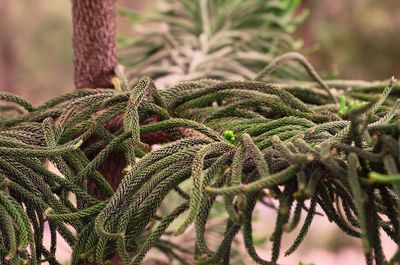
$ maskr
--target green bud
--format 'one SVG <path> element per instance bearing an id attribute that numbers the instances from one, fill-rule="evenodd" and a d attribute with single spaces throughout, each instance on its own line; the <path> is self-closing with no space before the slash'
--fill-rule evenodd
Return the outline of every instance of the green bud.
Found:
<path id="1" fill-rule="evenodd" d="M 227 141 L 232 143 L 235 139 L 235 137 L 234 132 L 230 130 L 225 130 L 223 136 L 224 134 L 224 139 L 227 140 Z"/>

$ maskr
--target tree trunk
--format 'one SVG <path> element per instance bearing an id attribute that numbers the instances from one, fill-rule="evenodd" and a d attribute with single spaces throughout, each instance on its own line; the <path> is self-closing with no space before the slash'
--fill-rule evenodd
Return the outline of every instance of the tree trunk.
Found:
<path id="1" fill-rule="evenodd" d="M 117 64 L 116 51 L 116 15 L 114 8 L 116 0 L 72 0 L 73 32 L 74 68 L 74 78 L 76 88 L 112 88 L 111 79 L 114 75 L 114 69 Z M 120 152 L 113 152 L 110 156 L 99 168 L 104 176 L 115 190 L 120 183 L 122 176 L 122 170 L 125 166 L 124 155 Z M 113 133 L 122 126 L 121 118 L 116 118 L 105 126 Z M 88 182 L 88 189 L 101 200 L 105 197 L 97 191 L 93 183 Z M 96 137 L 91 137 L 84 145 L 90 145 L 97 141 Z M 92 154 L 88 159 L 93 159 L 96 154 Z"/>
<path id="2" fill-rule="evenodd" d="M 116 54 L 116 15 L 114 8 L 116 0 L 72 0 L 73 30 L 74 66 L 74 75 L 76 88 L 104 88 L 111 87 L 111 79 L 114 74 L 114 69 L 117 63 Z"/>
<path id="3" fill-rule="evenodd" d="M 114 10 L 116 0 L 72 0 L 73 32 L 74 68 L 74 78 L 76 88 L 112 88 L 111 79 L 114 75 L 114 69 L 117 64 L 116 51 L 116 14 Z M 120 152 L 113 152 L 110 156 L 98 169 L 100 171 L 115 190 L 119 184 L 122 178 L 122 170 L 125 166 L 124 155 Z M 117 118 L 106 126 L 111 132 L 116 131 L 115 127 L 123 126 L 121 120 Z M 93 183 L 89 182 L 87 187 L 94 195 L 100 199 L 105 199 L 103 195 L 98 191 Z M 112 264 L 116 265 L 123 264 L 121 259 L 117 255 L 113 257 Z M 95 135 L 84 144 L 88 145 L 92 144 L 97 140 Z M 88 158 L 93 159 L 96 154 Z"/>

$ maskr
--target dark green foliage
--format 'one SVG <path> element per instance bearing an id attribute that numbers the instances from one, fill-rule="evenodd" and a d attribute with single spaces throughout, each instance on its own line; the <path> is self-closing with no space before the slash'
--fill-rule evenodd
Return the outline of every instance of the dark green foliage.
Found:
<path id="1" fill-rule="evenodd" d="M 220 81 L 207 79 L 180 83 L 165 90 L 157 90 L 150 78 L 144 77 L 131 89 L 122 81 L 122 91 L 109 89 L 79 90 L 52 100 L 36 108 L 16 96 L 0 93 L 0 99 L 16 104 L 5 110 L 0 120 L 0 177 L 3 185 L 0 194 L 0 254 L 3 260 L 15 265 L 28 260 L 35 265 L 45 260 L 57 265 L 54 255 L 57 244 L 56 233 L 60 234 L 73 249 L 72 264 L 83 261 L 103 264 L 117 253 L 126 264 L 140 264 L 150 248 L 158 248 L 168 256 L 179 260 L 185 251 L 165 239 L 184 232 L 191 223 L 195 225 L 194 261 L 200 264 L 230 264 L 232 242 L 238 233 L 242 233 L 247 253 L 258 264 L 276 264 L 281 252 L 281 238 L 300 224 L 300 214 L 307 208 L 305 221 L 293 245 L 284 252 L 287 256 L 297 249 L 309 230 L 319 204 L 327 218 L 349 235 L 361 238 L 368 263 L 385 264 L 385 259 L 380 240 L 380 233 L 385 232 L 399 245 L 399 190 L 400 151 L 399 88 L 392 79 L 388 84 L 330 80 L 329 86 L 337 89 L 336 96 L 320 78 L 316 78 L 315 71 L 307 63 L 308 71 L 318 83 L 273 84 L 263 81 Z M 257 203 L 267 197 L 276 198 L 278 206 L 272 242 L 272 258 L 266 261 L 257 254 L 252 234 L 253 212 Z M 128 162 L 123 179 L 115 193 L 97 169 L 115 149 L 123 152 Z M 219 195 L 223 198 L 226 223 L 225 231 L 217 248 L 211 250 L 207 238 L 207 221 Z M 371 100 L 358 104 L 339 116 L 342 107 L 334 102 L 344 93 L 348 103 L 361 97 Z M 91 180 L 107 199 L 100 201 L 86 188 L 87 180 Z M 42 243 L 45 221 L 49 223 L 52 237 L 50 249 Z M 179 197 L 177 204 L 167 207 L 168 213 L 158 211 L 173 193 Z M 118 129 L 114 134 L 106 129 L 108 123 L 122 118 Z M 151 150 L 145 140 L 151 132 L 154 138 L 152 142 L 161 144 L 160 148 Z M 51 162 L 65 177 L 58 176 L 47 169 L 46 162 Z M 90 145 L 80 148 L 94 134 L 97 140 Z M 179 226 L 172 233 L 168 228 L 174 220 Z M 85 154 L 97 151 L 95 158 L 90 161 Z M 285 61 L 293 59 L 293 53 L 279 58 Z M 20 115 L 20 106 L 29 113 Z M 398 257 L 398 252 L 392 260 L 394 265 Z M 76 236 L 67 225 L 77 231 Z M 272 62 L 280 65 L 282 60 Z"/>

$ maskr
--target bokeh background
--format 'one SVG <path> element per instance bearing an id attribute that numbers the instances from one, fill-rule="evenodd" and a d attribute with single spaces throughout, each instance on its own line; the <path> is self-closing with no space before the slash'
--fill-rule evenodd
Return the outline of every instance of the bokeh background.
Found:
<path id="1" fill-rule="evenodd" d="M 304 50 L 320 73 L 326 77 L 372 80 L 383 79 L 400 74 L 400 0 L 303 0 L 302 7 L 310 10 L 310 16 L 295 34 L 300 38 L 304 39 Z M 39 103 L 73 88 L 72 71 L 72 47 L 71 43 L 72 33 L 70 0 L 64 0 L 52 1 L 48 0 L 0 0 L 0 90 L 14 92 L 26 97 L 35 103 Z M 155 0 L 140 1 L 136 0 L 118 0 L 118 5 L 139 10 L 149 8 L 154 4 Z M 118 30 L 121 35 L 132 36 L 131 25 L 119 18 Z"/>
<path id="2" fill-rule="evenodd" d="M 400 76 L 400 0 L 304 0 L 301 7 L 311 10 L 308 20 L 294 33 L 304 40 L 303 51 L 311 60 L 315 67 L 324 77 L 353 79 L 376 80 L 386 79 L 392 76 Z M 0 91 L 9 91 L 20 95 L 37 104 L 62 93 L 73 89 L 71 6 L 69 0 L 19 0 L 0 0 Z M 339 231 L 324 218 L 317 218 L 304 244 L 294 256 L 283 260 L 282 264 L 297 264 L 300 259 L 306 264 L 327 265 L 363 264 L 360 242 L 349 239 Z M 259 237 L 270 236 L 270 230 L 265 224 L 273 222 L 273 212 L 259 210 L 260 222 L 257 229 Z M 139 10 L 144 10 L 153 6 L 154 0 L 141 1 L 137 0 L 119 0 L 118 5 Z M 118 28 L 120 35 L 133 36 L 132 25 L 119 19 Z M 384 249 L 391 255 L 394 251 L 394 246 L 387 242 Z M 259 245 L 261 249 L 266 249 L 264 254 L 268 255 L 268 246 Z M 293 236 L 286 239 L 289 245 Z"/>

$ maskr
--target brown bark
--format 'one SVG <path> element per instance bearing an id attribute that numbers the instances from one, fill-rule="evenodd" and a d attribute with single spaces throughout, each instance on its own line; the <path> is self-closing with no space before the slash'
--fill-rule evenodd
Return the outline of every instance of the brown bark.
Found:
<path id="1" fill-rule="evenodd" d="M 75 87 L 80 88 L 92 88 L 96 87 L 103 88 L 111 87 L 111 79 L 114 74 L 114 69 L 117 63 L 116 54 L 116 15 L 114 8 L 116 0 L 72 0 L 73 30 L 74 66 Z"/>
<path id="2" fill-rule="evenodd" d="M 72 0 L 73 34 L 74 66 L 74 78 L 76 88 L 112 88 L 111 79 L 114 75 L 114 69 L 117 63 L 116 52 L 116 14 L 114 10 L 116 0 Z M 116 152 L 107 160 L 101 165 L 99 169 L 110 183 L 115 190 L 122 179 L 122 170 L 125 164 L 122 152 Z M 120 127 L 122 123 L 118 118 L 106 126 L 112 132 L 116 131 Z M 93 183 L 89 183 L 89 189 L 99 198 L 105 198 L 95 190 Z M 96 141 L 96 137 L 94 137 L 85 144 L 89 145 Z"/>
<path id="3" fill-rule="evenodd" d="M 116 51 L 116 14 L 114 10 L 116 0 L 72 0 L 73 34 L 74 66 L 74 78 L 76 88 L 112 88 L 111 79 L 114 75 L 114 69 L 117 64 Z M 122 178 L 122 170 L 125 166 L 123 153 L 119 152 L 115 152 L 98 168 L 115 190 Z M 104 196 L 98 191 L 93 183 L 89 182 L 88 185 L 89 190 L 99 198 L 104 199 Z M 121 122 L 118 118 L 107 127 L 111 132 L 115 131 L 115 127 L 121 126 Z M 123 264 L 121 259 L 116 255 L 113 259 L 112 264 Z M 88 145 L 97 140 L 95 135 L 84 144 Z"/>

